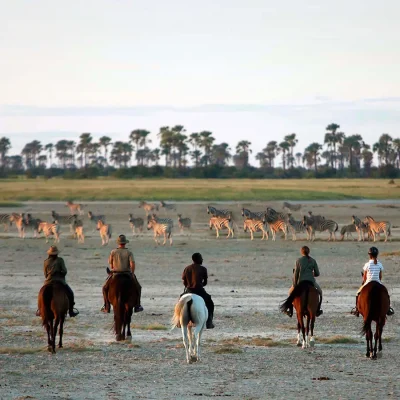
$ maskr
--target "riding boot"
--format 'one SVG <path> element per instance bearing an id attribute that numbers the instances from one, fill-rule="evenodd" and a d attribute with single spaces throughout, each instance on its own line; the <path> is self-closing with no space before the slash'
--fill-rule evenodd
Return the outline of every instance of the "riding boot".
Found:
<path id="1" fill-rule="evenodd" d="M 111 306 L 108 300 L 108 282 L 111 276 L 110 274 L 103 286 L 102 290 L 104 302 L 103 308 L 102 306 L 101 311 L 105 313 L 110 313 L 110 310 Z"/>
<path id="2" fill-rule="evenodd" d="M 290 318 L 293 316 L 293 305 L 290 305 L 285 312 Z"/>
<path id="3" fill-rule="evenodd" d="M 209 329 L 213 329 L 215 327 L 213 323 L 213 315 L 211 312 L 208 317 L 208 319 L 206 323 L 206 328 Z"/>
<path id="4" fill-rule="evenodd" d="M 356 316 L 359 317 L 359 312 L 357 302 L 358 304 L 358 296 L 359 296 L 357 293 L 356 298 L 356 306 L 351 310 L 351 314 Z"/>
<path id="5" fill-rule="evenodd" d="M 142 312 L 144 310 L 142 306 L 141 305 L 141 290 L 142 288 L 137 279 L 135 275 L 133 274 L 132 276 L 136 293 L 137 293 L 137 303 L 134 308 L 134 313 Z"/>
<path id="6" fill-rule="evenodd" d="M 321 295 L 320 300 L 318 305 L 318 309 L 316 315 L 318 317 L 323 314 L 323 310 L 321 309 L 322 301 L 322 297 Z"/>
<path id="7" fill-rule="evenodd" d="M 74 294 L 71 288 L 67 285 L 66 286 L 67 290 L 67 294 L 69 302 L 69 316 L 72 317 L 76 317 L 79 313 L 79 311 L 77 309 L 75 312 L 74 307 L 75 304 L 74 299 Z"/>

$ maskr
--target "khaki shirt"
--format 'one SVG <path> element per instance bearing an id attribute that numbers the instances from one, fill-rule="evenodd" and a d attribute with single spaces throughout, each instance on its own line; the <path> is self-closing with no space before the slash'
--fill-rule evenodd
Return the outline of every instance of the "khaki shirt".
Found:
<path id="1" fill-rule="evenodd" d="M 44 269 L 45 283 L 49 283 L 52 281 L 60 281 L 66 284 L 65 279 L 67 272 L 63 258 L 58 257 L 56 258 L 49 258 L 44 261 Z"/>
<path id="2" fill-rule="evenodd" d="M 294 287 L 302 281 L 308 281 L 315 282 L 315 277 L 318 277 L 320 274 L 318 266 L 316 260 L 310 257 L 303 256 L 296 261 L 296 265 L 294 270 L 293 283 Z"/>
<path id="3" fill-rule="evenodd" d="M 130 262 L 134 262 L 134 257 L 132 253 L 132 252 L 127 249 L 118 248 L 111 251 L 108 261 L 110 266 L 113 271 L 120 272 L 131 272 Z"/>

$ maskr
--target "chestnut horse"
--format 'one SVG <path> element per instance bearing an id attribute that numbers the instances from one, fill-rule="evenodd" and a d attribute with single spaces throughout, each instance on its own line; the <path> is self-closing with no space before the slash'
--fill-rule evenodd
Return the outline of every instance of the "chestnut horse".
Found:
<path id="1" fill-rule="evenodd" d="M 282 304 L 280 307 L 281 312 L 285 312 L 292 303 L 296 311 L 298 332 L 297 339 L 297 346 L 302 346 L 302 348 L 313 347 L 315 343 L 314 334 L 314 325 L 319 302 L 319 294 L 313 283 L 309 281 L 301 281 L 294 289 L 287 299 Z M 302 343 L 300 339 L 300 328 L 302 333 L 303 341 Z M 304 324 L 304 318 L 306 318 L 306 328 Z M 309 335 L 310 329 L 311 327 L 311 338 Z"/>
<path id="2" fill-rule="evenodd" d="M 46 327 L 48 339 L 48 351 L 52 353 L 56 353 L 55 348 L 55 344 L 58 326 L 60 326 L 59 333 L 59 342 L 58 347 L 62 348 L 63 327 L 66 315 L 69 308 L 69 303 L 65 288 L 62 283 L 54 282 L 53 283 L 45 285 L 40 289 L 38 297 L 38 303 L 43 326 Z"/>
<path id="3" fill-rule="evenodd" d="M 389 295 L 385 286 L 380 283 L 375 281 L 372 281 L 363 287 L 358 297 L 357 303 L 357 307 L 364 320 L 364 323 L 361 331 L 364 336 L 365 333 L 367 344 L 367 348 L 366 357 L 371 357 L 371 359 L 377 359 L 377 344 L 379 340 L 379 356 L 381 356 L 382 346 L 382 333 L 386 320 L 386 315 L 390 305 Z M 372 341 L 372 321 L 376 322 L 376 329 L 374 337 L 375 342 L 373 348 Z"/>
<path id="4" fill-rule="evenodd" d="M 114 273 L 110 280 L 108 294 L 108 300 L 113 307 L 114 317 L 114 329 L 116 336 L 116 341 L 120 341 L 126 339 L 131 340 L 131 332 L 130 327 L 133 310 L 136 300 L 137 295 L 134 291 L 132 278 L 128 274 L 122 273 Z"/>

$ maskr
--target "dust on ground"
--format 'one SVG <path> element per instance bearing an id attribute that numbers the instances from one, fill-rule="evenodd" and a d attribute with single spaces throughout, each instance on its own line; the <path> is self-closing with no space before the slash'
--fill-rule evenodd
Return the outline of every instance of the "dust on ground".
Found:
<path id="1" fill-rule="evenodd" d="M 296 321 L 278 312 L 278 305 L 286 297 L 295 260 L 298 256 L 300 247 L 306 243 L 304 234 L 295 242 L 278 238 L 276 242 L 259 240 L 259 234 L 252 242 L 242 229 L 239 204 L 222 204 L 221 207 L 233 209 L 238 228 L 234 239 L 215 239 L 215 232 L 208 229 L 208 218 L 204 204 L 178 204 L 176 212 L 159 212 L 175 219 L 178 212 L 193 219 L 192 233 L 180 233 L 175 222 L 173 247 L 157 247 L 147 229 L 142 235 L 133 237 L 129 227 L 128 213 L 144 217 L 136 203 L 87 204 L 86 209 L 106 215 L 113 228 L 112 244 L 103 248 L 98 233 L 86 218 L 85 222 L 86 242 L 80 245 L 70 237 L 68 226 L 63 226 L 60 247 L 68 269 L 67 281 L 74 290 L 80 315 L 76 319 L 66 318 L 63 347 L 54 355 L 47 353 L 46 336 L 39 319 L 35 315 L 37 294 L 43 282 L 43 263 L 48 245 L 43 238 L 35 240 L 29 230 L 25 241 L 16 237 L 15 227 L 0 237 L 0 399 L 163 399 L 228 398 L 236 399 L 295 398 L 395 398 L 400 396 L 399 377 L 400 351 L 398 315 L 400 311 L 399 244 L 400 230 L 393 229 L 394 242 L 377 244 L 382 253 L 392 254 L 381 258 L 385 268 L 384 277 L 396 314 L 388 319 L 384 332 L 383 357 L 375 362 L 365 358 L 365 341 L 360 336 L 361 320 L 349 314 L 361 279 L 360 274 L 370 243 L 362 243 L 349 239 L 342 242 L 327 242 L 327 233 L 317 234 L 317 241 L 310 246 L 321 270 L 320 284 L 324 291 L 323 316 L 317 319 L 315 330 L 316 348 L 304 350 L 295 346 Z M 116 343 L 111 329 L 113 317 L 99 312 L 102 305 L 101 287 L 104 281 L 108 255 L 119 233 L 128 234 L 137 263 L 137 276 L 143 287 L 142 300 L 145 312 L 133 315 L 132 343 Z M 184 267 L 189 264 L 191 253 L 202 252 L 209 274 L 208 290 L 216 304 L 215 329 L 204 331 L 201 348 L 202 361 L 186 365 L 180 330 L 170 331 L 170 320 L 175 302 L 182 291 L 181 274 Z M 340 202 L 336 204 L 311 204 L 303 208 L 336 220 L 340 226 L 351 223 L 351 215 L 371 215 L 379 219 L 390 220 L 394 226 L 400 226 L 399 205 L 384 205 Z M 49 221 L 51 210 L 66 213 L 67 209 L 58 203 L 31 203 L 16 211 L 24 211 Z M 266 204 L 248 202 L 244 206 L 261 211 Z M 280 210 L 281 204 L 272 202 L 270 206 Z M 302 212 L 294 212 L 299 219 Z"/>

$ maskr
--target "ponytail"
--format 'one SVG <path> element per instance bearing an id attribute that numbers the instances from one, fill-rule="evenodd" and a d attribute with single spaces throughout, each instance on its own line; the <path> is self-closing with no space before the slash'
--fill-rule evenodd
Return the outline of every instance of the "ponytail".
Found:
<path id="1" fill-rule="evenodd" d="M 301 253 L 302 255 L 307 257 L 308 259 L 309 261 L 311 257 L 309 256 L 310 252 L 310 250 L 308 246 L 303 246 L 301 249 Z"/>
<path id="2" fill-rule="evenodd" d="M 375 266 L 377 263 L 377 258 L 373 258 Z"/>

